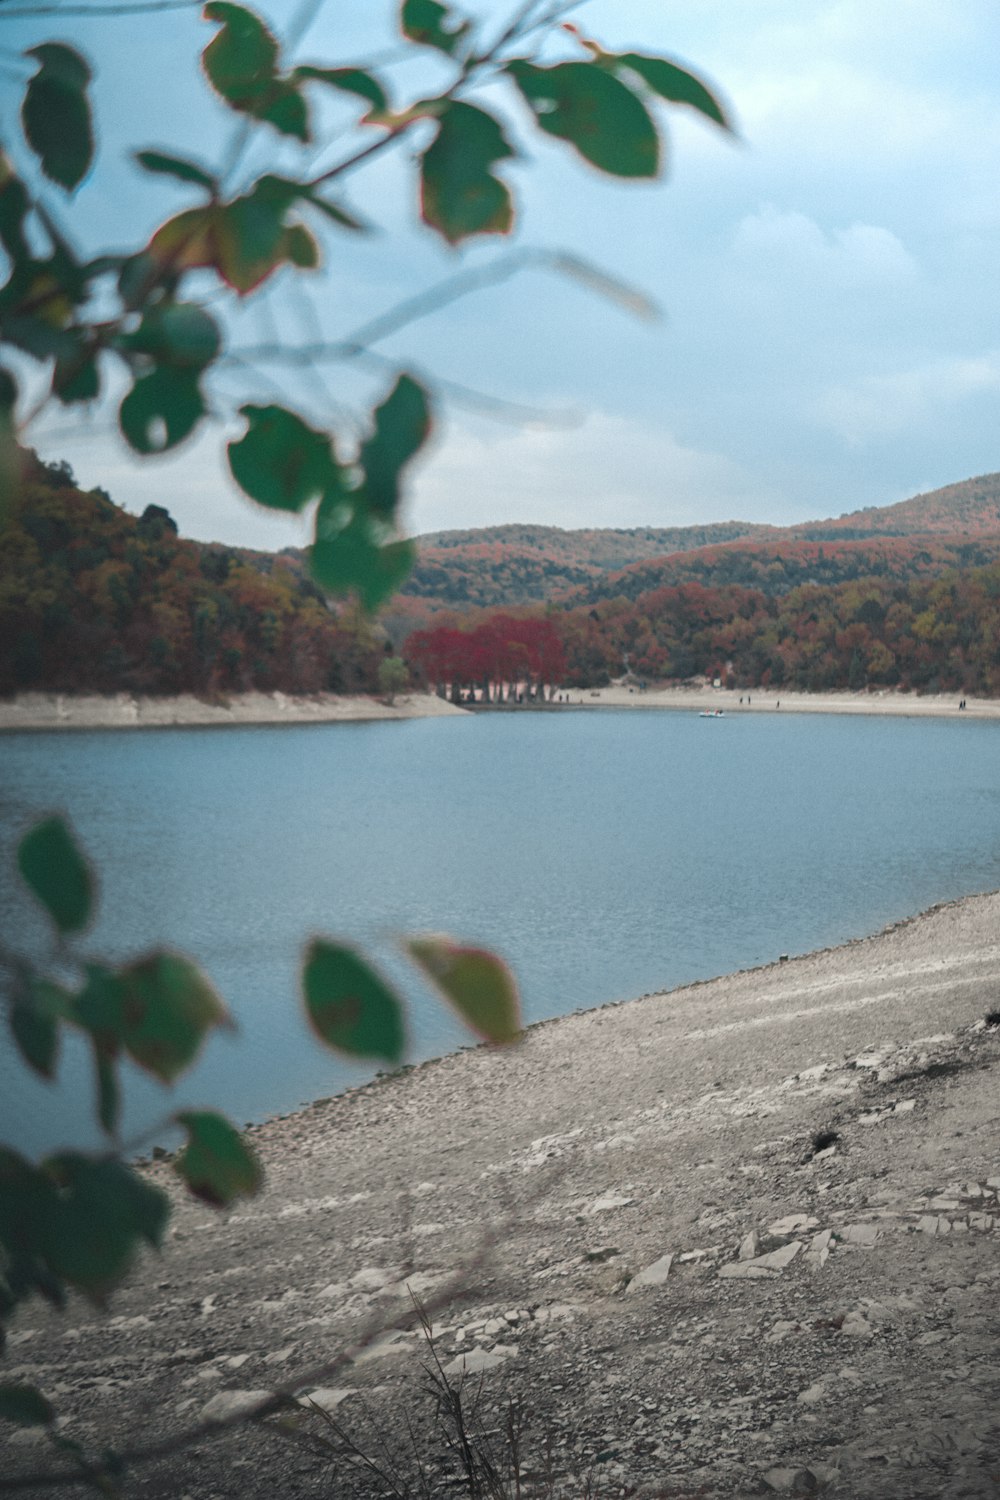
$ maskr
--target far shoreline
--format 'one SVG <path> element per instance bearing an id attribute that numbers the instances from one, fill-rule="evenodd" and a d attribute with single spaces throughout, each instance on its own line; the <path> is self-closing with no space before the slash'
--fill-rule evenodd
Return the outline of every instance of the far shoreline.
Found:
<path id="1" fill-rule="evenodd" d="M 455 704 L 429 692 L 403 693 L 391 703 L 373 696 L 321 694 L 307 696 L 258 692 L 232 695 L 214 702 L 189 694 L 172 697 L 54 693 L 27 693 L 0 702 L 0 733 L 158 728 L 243 727 L 399 720 L 499 712 L 506 713 L 625 709 L 687 712 L 734 718 L 743 714 L 820 714 L 923 718 L 1000 719 L 1000 700 L 947 694 L 920 695 L 887 689 L 870 692 L 837 691 L 814 693 L 768 689 L 735 690 L 688 686 L 643 690 L 618 684 L 603 688 L 559 690 L 555 702 Z"/>

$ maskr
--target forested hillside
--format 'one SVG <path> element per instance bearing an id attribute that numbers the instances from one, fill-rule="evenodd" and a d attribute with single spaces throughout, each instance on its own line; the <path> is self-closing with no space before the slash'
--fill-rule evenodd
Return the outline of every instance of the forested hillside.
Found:
<path id="1" fill-rule="evenodd" d="M 559 597 L 568 591 L 636 562 L 744 537 L 765 537 L 775 532 L 773 527 L 739 522 L 725 522 L 697 527 L 564 530 L 549 526 L 509 525 L 474 530 L 431 533 L 418 538 L 418 562 L 401 590 L 403 596 L 458 608 L 521 604 Z"/>
<path id="2" fill-rule="evenodd" d="M 876 534 L 886 536 L 904 536 L 922 533 L 939 533 L 970 536 L 1000 532 L 1000 473 L 991 473 L 955 483 L 888 506 L 868 508 L 844 514 L 837 519 L 815 521 L 792 528 L 799 535 L 816 539 L 860 537 Z"/>
<path id="3" fill-rule="evenodd" d="M 28 479 L 4 530 L 0 559 L 0 694 L 29 690 L 218 694 L 256 689 L 295 692 L 376 690 L 383 644 L 352 610 L 333 612 L 326 598 L 291 559 L 182 541 L 166 509 L 151 504 L 140 519 L 125 513 L 101 490 L 81 492 L 66 465 L 44 465 L 28 458 Z"/>
<path id="4" fill-rule="evenodd" d="M 733 581 L 777 594 L 805 582 L 836 584 L 870 572 L 887 576 L 933 576 L 947 567 L 984 565 L 1000 555 L 1000 473 L 974 478 L 891 505 L 850 512 L 836 518 L 780 527 L 735 521 L 680 528 L 593 529 L 575 530 L 516 524 L 481 529 L 428 533 L 418 538 L 418 563 L 401 590 L 401 600 L 419 600 L 428 614 L 442 608 L 501 607 L 574 597 L 583 602 L 622 595 L 633 598 L 645 590 L 691 580 L 715 584 Z M 402 605 L 403 615 L 420 619 L 422 610 Z"/>
<path id="5" fill-rule="evenodd" d="M 957 536 L 927 534 L 842 540 L 804 540 L 779 532 L 780 540 L 734 542 L 639 563 L 620 572 L 608 574 L 576 591 L 567 602 L 593 603 L 614 598 L 637 599 L 649 590 L 695 582 L 711 587 L 739 584 L 776 597 L 804 584 L 835 585 L 867 576 L 899 580 L 936 577 L 950 569 L 984 566 L 1000 559 L 1000 530 L 991 535 Z"/>

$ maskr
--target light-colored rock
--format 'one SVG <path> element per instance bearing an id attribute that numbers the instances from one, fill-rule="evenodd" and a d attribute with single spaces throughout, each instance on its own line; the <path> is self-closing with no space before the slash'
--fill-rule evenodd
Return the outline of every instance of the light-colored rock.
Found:
<path id="1" fill-rule="evenodd" d="M 874 1246 L 880 1237 L 880 1231 L 877 1225 L 871 1224 L 855 1224 L 846 1226 L 837 1235 L 841 1243 L 861 1248 L 870 1248 Z"/>
<path id="2" fill-rule="evenodd" d="M 444 1367 L 444 1375 L 451 1377 L 487 1373 L 501 1365 L 518 1353 L 516 1347 L 497 1345 L 491 1350 L 485 1350 L 478 1346 L 469 1351 L 459 1354 Z"/>
<path id="3" fill-rule="evenodd" d="M 381 1267 L 363 1267 L 351 1279 L 350 1284 L 352 1288 L 362 1291 L 373 1292 L 380 1290 L 396 1280 L 396 1273 Z"/>
<path id="4" fill-rule="evenodd" d="M 277 1364 L 286 1362 L 295 1351 L 298 1345 L 292 1344 L 271 1352 L 265 1356 L 264 1362 L 268 1364 Z"/>
<path id="5" fill-rule="evenodd" d="M 641 1271 L 630 1281 L 626 1290 L 629 1294 L 644 1288 L 658 1287 L 666 1283 L 674 1257 L 672 1253 L 666 1253 Z"/>
<path id="6" fill-rule="evenodd" d="M 794 1234 L 818 1227 L 818 1220 L 814 1217 L 802 1215 L 790 1215 L 776 1221 L 768 1226 L 768 1234 L 777 1237 Z"/>
<path id="7" fill-rule="evenodd" d="M 601 1196 L 590 1205 L 589 1213 L 594 1214 L 626 1208 L 634 1205 L 634 1198 L 613 1193 L 609 1193 Z"/>
<path id="8" fill-rule="evenodd" d="M 793 1261 L 803 1248 L 802 1241 L 794 1240 L 789 1243 L 775 1250 L 757 1258 L 752 1264 L 768 1269 L 782 1270 Z"/>
<path id="9" fill-rule="evenodd" d="M 272 1392 L 268 1390 L 224 1390 L 216 1393 L 201 1409 L 200 1421 L 226 1421 L 249 1412 L 270 1398 Z"/>
<path id="10" fill-rule="evenodd" d="M 751 1230 L 744 1238 L 739 1246 L 738 1259 L 742 1261 L 754 1260 L 760 1252 L 760 1236 L 756 1230 Z"/>
<path id="11" fill-rule="evenodd" d="M 329 1415 L 333 1415 L 341 1403 L 357 1393 L 352 1388 L 319 1388 L 298 1397 L 299 1404 L 305 1407 L 315 1406 Z"/>
<path id="12" fill-rule="evenodd" d="M 832 1247 L 833 1231 L 825 1228 L 813 1236 L 803 1258 L 806 1263 L 816 1268 L 821 1268 L 828 1258 Z"/>
<path id="13" fill-rule="evenodd" d="M 915 1108 L 916 1100 L 911 1098 L 906 1100 L 897 1102 L 893 1109 L 893 1115 L 902 1115 L 912 1112 Z"/>
<path id="14" fill-rule="evenodd" d="M 718 1273 L 719 1277 L 725 1279 L 772 1279 L 778 1275 L 778 1271 L 764 1267 L 756 1261 L 737 1261 L 721 1266 Z"/>
<path id="15" fill-rule="evenodd" d="M 414 1346 L 413 1337 L 398 1330 L 393 1330 L 376 1338 L 353 1358 L 355 1364 L 366 1363 L 387 1357 L 407 1354 Z"/>

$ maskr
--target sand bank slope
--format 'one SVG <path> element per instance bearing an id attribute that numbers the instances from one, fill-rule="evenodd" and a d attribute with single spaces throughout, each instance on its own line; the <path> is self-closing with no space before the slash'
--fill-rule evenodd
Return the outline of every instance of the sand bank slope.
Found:
<path id="1" fill-rule="evenodd" d="M 25 694 L 0 703 L 0 731 L 54 729 L 117 729 L 174 726 L 203 727 L 314 723 L 360 720 L 395 719 L 461 714 L 462 710 L 436 696 L 422 693 L 400 695 L 391 706 L 370 696 L 344 696 L 329 694 L 300 697 L 277 693 L 244 693 L 214 704 L 190 695 L 160 698 L 119 694 L 112 696 L 55 694 Z"/>
<path id="2" fill-rule="evenodd" d="M 401 1432 L 400 1409 L 419 1407 L 421 1341 L 407 1330 L 408 1288 L 432 1300 L 458 1276 L 434 1314 L 442 1363 L 475 1372 L 490 1424 L 499 1429 L 508 1396 L 524 1397 L 538 1447 L 549 1432 L 559 1495 L 740 1495 L 817 1490 L 867 1500 L 992 1495 L 1000 1460 L 1000 1310 L 1000 1030 L 984 1019 L 998 1004 L 1000 894 L 963 900 L 842 948 L 538 1026 L 516 1051 L 470 1050 L 267 1124 L 252 1133 L 269 1171 L 265 1194 L 224 1217 L 180 1200 L 172 1241 L 115 1300 L 113 1322 L 77 1306 L 66 1320 L 32 1307 L 21 1317 L 8 1378 L 54 1388 L 73 1433 L 97 1448 L 130 1432 L 156 1436 L 279 1385 L 291 1387 L 375 1323 L 387 1336 L 335 1372 L 309 1381 L 359 1437 L 372 1413 L 383 1439 Z M 302 1497 L 383 1493 L 309 1458 L 254 1429 L 153 1466 L 148 1481 L 172 1494 Z"/>

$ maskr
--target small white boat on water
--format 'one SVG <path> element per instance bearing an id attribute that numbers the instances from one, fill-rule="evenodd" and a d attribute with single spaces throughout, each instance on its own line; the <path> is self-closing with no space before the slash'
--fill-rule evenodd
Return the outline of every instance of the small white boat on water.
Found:
<path id="1" fill-rule="evenodd" d="M 711 719 L 719 718 L 724 716 L 724 710 L 720 708 L 713 710 L 700 711 L 699 717 Z"/>

